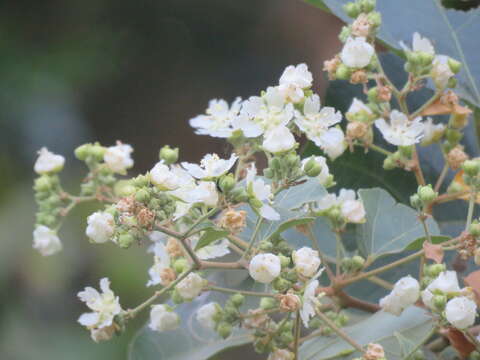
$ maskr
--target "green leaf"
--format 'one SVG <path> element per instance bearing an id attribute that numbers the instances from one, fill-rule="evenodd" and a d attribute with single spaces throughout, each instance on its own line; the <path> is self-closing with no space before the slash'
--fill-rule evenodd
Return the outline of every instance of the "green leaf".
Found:
<path id="1" fill-rule="evenodd" d="M 220 239 L 225 238 L 228 234 L 229 236 L 229 231 L 218 229 L 212 227 L 206 229 L 197 243 L 194 250 L 196 251 L 204 247 L 209 245 L 214 242 Z"/>
<path id="2" fill-rule="evenodd" d="M 417 345 L 425 341 L 425 338 L 430 335 L 434 325 L 432 318 L 422 309 L 413 306 L 408 308 L 398 317 L 382 311 L 376 313 L 365 320 L 343 329 L 352 339 L 362 346 L 372 343 L 379 343 L 384 347 L 386 354 L 386 358 L 390 360 L 402 360 L 402 345 L 399 343 L 395 334 L 399 334 L 413 344 Z M 324 336 L 309 340 L 301 345 L 299 353 L 302 360 L 312 360 L 331 359 L 352 351 L 353 347 L 337 336 L 331 337 Z M 357 352 L 352 352 L 341 359 L 351 359 L 361 355 Z"/>
<path id="3" fill-rule="evenodd" d="M 359 190 L 359 196 L 362 200 L 366 211 L 366 222 L 357 227 L 356 234 L 356 239 L 360 252 L 365 256 L 377 256 L 394 253 L 401 252 L 414 240 L 425 235 L 423 227 L 421 223 L 418 219 L 417 212 L 405 205 L 398 203 L 383 189 L 376 188 L 374 189 L 363 189 Z M 438 226 L 433 219 L 427 219 L 426 222 L 431 235 L 439 235 L 439 230 Z"/>
<path id="4" fill-rule="evenodd" d="M 412 251 L 416 251 L 422 249 L 423 243 L 425 242 L 426 238 L 425 236 L 417 239 L 412 242 L 406 246 L 405 250 Z M 431 240 L 433 244 L 440 244 L 451 239 L 451 237 L 447 236 L 431 236 Z"/>
<path id="5" fill-rule="evenodd" d="M 401 50 L 400 41 L 411 44 L 413 32 L 416 31 L 432 40 L 437 54 L 447 55 L 463 63 L 463 68 L 457 76 L 458 80 L 457 93 L 465 100 L 480 107 L 480 55 L 478 51 L 478 40 L 472 34 L 480 33 L 480 23 L 479 19 L 480 9 L 476 9 L 465 12 L 445 9 L 438 0 L 403 0 L 401 1 L 377 1 L 377 10 L 382 14 L 382 23 L 378 37 L 383 42 L 392 49 Z M 346 14 L 341 7 L 349 0 L 305 0 L 311 4 L 323 8 L 327 6 L 332 13 L 347 23 L 352 21 Z"/>
<path id="6" fill-rule="evenodd" d="M 326 190 L 319 182 L 317 178 L 308 178 L 306 181 L 298 185 L 290 187 L 285 190 L 281 191 L 275 198 L 275 207 L 284 208 L 282 209 L 291 210 L 297 209 L 306 203 L 316 201 L 320 199 L 327 194 Z"/>

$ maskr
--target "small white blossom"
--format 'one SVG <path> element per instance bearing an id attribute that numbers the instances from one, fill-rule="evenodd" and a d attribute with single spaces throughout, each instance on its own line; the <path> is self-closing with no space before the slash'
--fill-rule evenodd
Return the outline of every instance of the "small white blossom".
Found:
<path id="1" fill-rule="evenodd" d="M 191 194 L 190 203 L 201 203 L 207 206 L 211 207 L 215 207 L 218 202 L 218 193 L 217 188 L 215 183 L 210 181 L 202 181 L 191 191 L 190 196 Z"/>
<path id="2" fill-rule="evenodd" d="M 162 304 L 158 304 L 151 307 L 150 317 L 149 328 L 155 331 L 161 332 L 173 330 L 177 329 L 180 323 L 180 320 L 177 314 L 169 309 L 166 305 Z"/>
<path id="3" fill-rule="evenodd" d="M 428 117 L 424 124 L 424 136 L 422 139 L 422 145 L 428 145 L 434 142 L 439 140 L 439 138 L 444 132 L 446 128 L 447 127 L 443 124 L 440 123 L 435 125 L 431 117 Z"/>
<path id="4" fill-rule="evenodd" d="M 469 327 L 473 325 L 475 321 L 477 306 L 475 302 L 467 297 L 461 296 L 460 297 L 456 297 L 448 301 L 446 305 L 445 312 L 446 319 L 455 327 L 460 329 L 464 329 Z"/>
<path id="5" fill-rule="evenodd" d="M 149 252 L 154 253 L 154 264 L 148 271 L 148 273 L 150 278 L 146 286 L 152 286 L 160 284 L 164 286 L 168 285 L 162 277 L 162 273 L 164 269 L 169 268 L 171 263 L 170 257 L 162 240 L 157 241 L 149 248 Z M 150 239 L 156 239 L 160 237 L 156 234 L 160 232 L 154 232 L 150 235 Z"/>
<path id="6" fill-rule="evenodd" d="M 298 273 L 305 277 L 311 277 L 316 274 L 321 262 L 318 252 L 308 247 L 303 247 L 297 250 L 292 253 L 292 257 L 295 268 Z"/>
<path id="7" fill-rule="evenodd" d="M 434 308 L 433 302 L 434 292 L 449 293 L 455 293 L 460 292 L 460 288 L 456 271 L 446 271 L 441 273 L 440 273 L 438 277 L 430 283 L 426 289 L 422 293 L 422 300 L 427 307 Z"/>
<path id="8" fill-rule="evenodd" d="M 364 113 L 368 115 L 369 115 L 373 114 L 372 110 L 362 101 L 356 98 L 354 98 L 346 114 L 347 116 L 359 113 Z"/>
<path id="9" fill-rule="evenodd" d="M 180 185 L 180 180 L 174 172 L 170 170 L 170 168 L 161 161 L 156 164 L 150 171 L 150 178 L 151 182 L 155 185 L 161 190 L 165 191 L 169 191 L 177 189 Z"/>
<path id="10" fill-rule="evenodd" d="M 321 185 L 327 186 L 332 181 L 332 177 L 330 173 L 329 172 L 329 167 L 328 167 L 326 158 L 322 156 L 315 156 L 314 158 L 315 160 L 321 168 L 321 172 L 320 173 L 317 177 Z M 302 169 L 304 169 L 305 165 L 310 159 L 311 158 L 306 158 L 302 160 Z"/>
<path id="11" fill-rule="evenodd" d="M 303 305 L 300 311 L 300 315 L 304 325 L 307 329 L 309 326 L 309 321 L 311 317 L 315 316 L 316 312 L 315 311 L 316 307 L 320 304 L 316 294 L 316 291 L 319 285 L 318 280 L 311 280 L 307 285 L 304 292 L 303 297 Z"/>
<path id="12" fill-rule="evenodd" d="M 279 83 L 279 91 L 287 101 L 292 101 L 290 102 L 297 103 L 304 99 L 304 89 L 311 87 L 313 79 L 312 74 L 310 73 L 306 64 L 303 63 L 296 66 L 291 65 L 286 68 L 280 78 Z"/>
<path id="13" fill-rule="evenodd" d="M 374 54 L 374 50 L 373 46 L 368 43 L 364 37 L 358 37 L 354 38 L 350 37 L 347 40 L 340 54 L 340 58 L 345 65 L 352 68 L 363 68 L 369 64 Z"/>
<path id="14" fill-rule="evenodd" d="M 436 54 L 435 53 L 434 47 L 429 39 L 425 37 L 423 37 L 417 32 L 416 31 L 413 35 L 412 47 L 413 51 L 418 52 L 423 52 L 432 55 Z"/>
<path id="15" fill-rule="evenodd" d="M 199 115 L 189 121 L 190 125 L 196 129 L 195 133 L 201 135 L 208 135 L 213 137 L 226 138 L 230 137 L 234 129 L 232 125 L 236 118 L 238 117 L 241 105 L 241 99 L 237 97 L 230 107 L 226 101 L 222 99 L 214 99 L 210 100 L 209 105 L 206 111 L 206 115 Z"/>
<path id="16" fill-rule="evenodd" d="M 134 163 L 133 159 L 131 157 L 131 153 L 133 152 L 133 148 L 127 144 L 122 144 L 121 142 L 117 142 L 117 145 L 113 146 L 107 148 L 104 156 L 104 160 L 108 167 L 114 172 L 122 174 L 126 172 L 126 170 L 132 167 Z"/>
<path id="17" fill-rule="evenodd" d="M 94 243 L 104 243 L 111 239 L 114 232 L 114 218 L 110 213 L 97 211 L 89 216 L 87 219 L 87 223 L 86 234 Z"/>
<path id="18" fill-rule="evenodd" d="M 220 309 L 219 305 L 213 301 L 202 306 L 197 310 L 196 314 L 196 318 L 200 325 L 207 329 L 215 329 L 216 323 L 215 318 Z"/>
<path id="19" fill-rule="evenodd" d="M 296 111 L 295 116 L 295 123 L 304 134 L 318 146 L 324 150 L 331 158 L 335 158 L 342 154 L 346 147 L 343 131 L 332 126 L 341 122 L 342 116 L 340 112 L 331 107 L 321 107 L 320 98 L 315 94 L 306 99 L 303 108 L 303 113 Z"/>
<path id="20" fill-rule="evenodd" d="M 182 162 L 183 168 L 188 171 L 189 174 L 198 179 L 206 179 L 219 177 L 223 175 L 229 171 L 233 166 L 238 158 L 236 154 L 232 154 L 229 159 L 222 159 L 216 154 L 206 154 L 201 161 L 199 165 L 191 163 L 186 162 Z"/>
<path id="21" fill-rule="evenodd" d="M 382 118 L 376 120 L 375 124 L 382 134 L 386 141 L 397 146 L 409 146 L 419 142 L 423 136 L 424 125 L 420 116 L 410 121 L 406 115 L 397 110 L 393 110 L 390 115 L 390 122 L 389 124 Z"/>
<path id="22" fill-rule="evenodd" d="M 95 289 L 91 287 L 87 287 L 82 291 L 78 293 L 79 299 L 84 302 L 93 312 L 83 314 L 79 317 L 78 322 L 89 329 L 94 340 L 100 340 L 105 333 L 98 333 L 98 330 L 105 329 L 105 331 L 110 331 L 109 327 L 113 326 L 113 320 L 115 316 L 121 313 L 122 309 L 119 302 L 119 298 L 115 296 L 113 292 L 110 288 L 110 282 L 108 278 L 102 278 L 100 281 L 100 287 L 102 292 L 100 293 Z"/>
<path id="23" fill-rule="evenodd" d="M 278 348 L 271 352 L 267 360 L 294 360 L 295 356 L 292 352 L 286 349 L 278 349 Z"/>
<path id="24" fill-rule="evenodd" d="M 198 296 L 202 290 L 205 284 L 204 278 L 195 273 L 190 273 L 181 281 L 177 284 L 176 289 L 181 297 L 185 300 L 192 300 Z"/>
<path id="25" fill-rule="evenodd" d="M 33 247 L 37 250 L 44 256 L 50 256 L 62 250 L 62 244 L 55 231 L 43 225 L 38 225 L 33 232 Z"/>
<path id="26" fill-rule="evenodd" d="M 229 245 L 229 241 L 226 239 L 221 239 L 214 242 L 195 251 L 198 258 L 202 260 L 207 260 L 216 258 L 224 256 L 230 253 Z M 195 248 L 200 238 L 201 237 L 195 236 L 190 237 L 191 243 L 191 248 Z"/>
<path id="27" fill-rule="evenodd" d="M 271 282 L 280 275 L 281 267 L 280 257 L 270 253 L 265 254 L 259 254 L 253 257 L 250 262 L 249 267 L 249 272 L 251 277 L 255 280 L 259 282 L 267 284 Z"/>
<path id="28" fill-rule="evenodd" d="M 257 200 L 261 202 L 261 206 L 258 210 L 261 216 L 268 220 L 275 221 L 280 219 L 280 216 L 273 208 L 269 203 L 273 197 L 271 186 L 267 184 L 260 178 L 256 178 L 257 171 L 254 163 L 247 169 L 246 181 L 247 187 L 247 191 L 249 195 L 253 197 Z"/>
<path id="29" fill-rule="evenodd" d="M 365 210 L 362 201 L 356 199 L 356 195 L 353 190 L 341 189 L 338 196 L 334 194 L 328 194 L 320 199 L 317 204 L 317 210 L 327 210 L 337 205 L 340 208 L 341 214 L 347 222 L 354 223 L 363 223 L 365 220 Z"/>
<path id="30" fill-rule="evenodd" d="M 264 139 L 262 146 L 265 150 L 275 154 L 285 152 L 290 150 L 294 148 L 296 144 L 295 139 L 293 135 L 287 127 L 281 125 L 267 132 Z"/>
<path id="31" fill-rule="evenodd" d="M 441 55 L 437 55 L 433 62 L 433 67 L 431 73 L 432 78 L 437 88 L 445 88 L 447 85 L 450 78 L 454 76 L 454 74 L 448 64 L 448 56 Z"/>
<path id="32" fill-rule="evenodd" d="M 38 152 L 39 155 L 34 165 L 34 171 L 38 174 L 44 174 L 53 173 L 61 171 L 63 167 L 65 162 L 65 158 L 63 156 L 52 153 L 47 148 L 43 147 Z"/>
<path id="33" fill-rule="evenodd" d="M 414 304 L 418 299 L 420 295 L 420 287 L 418 281 L 410 276 L 407 276 L 402 278 L 395 283 L 394 288 L 391 293 L 386 296 L 380 300 L 380 305 L 384 310 L 393 314 L 399 316 L 405 308 Z"/>

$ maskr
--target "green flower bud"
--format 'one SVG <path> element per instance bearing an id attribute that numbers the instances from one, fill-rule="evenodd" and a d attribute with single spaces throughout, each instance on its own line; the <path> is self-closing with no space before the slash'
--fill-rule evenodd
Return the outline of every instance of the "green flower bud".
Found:
<path id="1" fill-rule="evenodd" d="M 415 354 L 412 354 L 412 360 L 424 360 L 426 359 L 425 355 L 421 349 L 418 349 L 418 350 L 413 353 Z"/>
<path id="2" fill-rule="evenodd" d="M 238 187 L 234 189 L 233 189 L 230 194 L 232 198 L 232 200 L 236 202 L 237 203 L 245 202 L 248 201 L 249 197 L 245 189 L 243 188 Z"/>
<path id="3" fill-rule="evenodd" d="M 121 197 L 126 197 L 134 194 L 136 190 L 135 186 L 133 186 L 130 180 L 120 180 L 114 184 L 114 192 L 116 196 Z"/>
<path id="4" fill-rule="evenodd" d="M 260 300 L 260 308 L 264 310 L 270 310 L 276 308 L 278 304 L 277 300 L 271 297 L 262 297 Z"/>
<path id="5" fill-rule="evenodd" d="M 220 322 L 217 327 L 217 333 L 224 339 L 228 338 L 231 335 L 232 331 L 232 325 L 226 322 Z"/>
<path id="6" fill-rule="evenodd" d="M 427 204 L 431 202 L 437 198 L 438 194 L 434 190 L 431 185 L 428 185 L 424 186 L 419 186 L 418 190 L 417 192 L 420 199 L 424 204 Z"/>
<path id="7" fill-rule="evenodd" d="M 172 292 L 171 299 L 174 304 L 180 304 L 184 302 L 184 300 L 181 295 L 180 295 L 176 289 Z"/>
<path id="8" fill-rule="evenodd" d="M 455 74 L 457 74 L 460 70 L 462 66 L 462 63 L 454 59 L 450 58 L 449 58 L 447 63 L 450 68 L 451 71 Z"/>
<path id="9" fill-rule="evenodd" d="M 323 332 L 322 330 L 323 335 L 328 336 L 330 336 L 333 332 L 333 330 L 329 327 L 327 327 L 323 329 Z"/>
<path id="10" fill-rule="evenodd" d="M 239 293 L 237 293 L 230 297 L 230 300 L 235 307 L 238 308 L 243 305 L 243 304 L 245 300 L 245 296 Z"/>
<path id="11" fill-rule="evenodd" d="M 369 101 L 374 103 L 378 102 L 378 89 L 376 86 L 369 89 L 367 95 Z"/>
<path id="12" fill-rule="evenodd" d="M 452 77 L 448 79 L 447 86 L 449 88 L 454 88 L 456 87 L 458 83 L 457 78 L 453 77 Z"/>
<path id="13" fill-rule="evenodd" d="M 150 194 L 148 190 L 143 188 L 139 190 L 138 190 L 135 195 L 135 200 L 142 203 L 146 203 L 148 202 L 150 198 Z"/>
<path id="14" fill-rule="evenodd" d="M 341 268 L 342 268 L 344 272 L 350 272 L 352 270 L 353 264 L 352 259 L 348 257 L 346 257 L 342 259 L 341 264 Z"/>
<path id="15" fill-rule="evenodd" d="M 337 68 L 336 71 L 335 76 L 337 79 L 344 80 L 349 80 L 350 78 L 351 73 L 349 68 L 345 65 L 344 64 L 340 64 Z"/>
<path id="16" fill-rule="evenodd" d="M 94 143 L 96 144 L 91 145 L 90 150 L 90 155 L 95 159 L 98 161 L 102 161 L 104 157 L 105 151 L 106 153 L 106 148 L 102 146 L 98 143 Z"/>
<path id="17" fill-rule="evenodd" d="M 351 35 L 351 30 L 349 26 L 343 26 L 340 33 L 338 37 L 342 43 L 345 43 L 347 40 Z"/>
<path id="18" fill-rule="evenodd" d="M 289 332 L 282 332 L 279 337 L 278 339 L 282 344 L 286 345 L 291 343 L 294 341 L 294 337 L 292 333 L 293 332 L 287 331 Z"/>
<path id="19" fill-rule="evenodd" d="M 422 202 L 418 194 L 413 194 L 415 195 L 410 196 L 410 203 L 413 208 L 418 209 L 422 208 Z"/>
<path id="20" fill-rule="evenodd" d="M 385 158 L 383 164 L 383 168 L 386 170 L 392 170 L 396 168 L 397 166 L 396 162 L 395 161 L 391 156 L 389 156 Z"/>
<path id="21" fill-rule="evenodd" d="M 272 243 L 270 241 L 266 240 L 262 240 L 259 245 L 259 249 L 262 251 L 266 252 L 270 252 L 272 251 L 274 247 Z"/>
<path id="22" fill-rule="evenodd" d="M 119 235 L 118 240 L 118 245 L 122 248 L 129 248 L 135 240 L 135 237 L 132 235 L 128 233 L 123 234 Z"/>
<path id="23" fill-rule="evenodd" d="M 266 178 L 271 179 L 274 177 L 274 172 L 273 170 L 269 168 L 265 168 L 263 171 L 263 174 Z"/>
<path id="24" fill-rule="evenodd" d="M 360 8 L 356 3 L 350 2 L 348 3 L 346 3 L 343 7 L 343 9 L 348 16 L 352 18 L 357 18 L 360 13 Z"/>
<path id="25" fill-rule="evenodd" d="M 418 58 L 419 62 L 421 65 L 426 67 L 431 65 L 434 59 L 434 55 L 429 53 L 424 52 L 420 52 L 418 53 L 419 57 Z"/>
<path id="26" fill-rule="evenodd" d="M 339 313 L 337 319 L 338 322 L 340 327 L 341 327 L 345 326 L 348 322 L 349 320 L 349 316 L 346 314 L 342 312 L 343 313 Z"/>
<path id="27" fill-rule="evenodd" d="M 271 169 L 274 171 L 280 171 L 282 167 L 281 160 L 277 157 L 273 157 L 270 162 L 269 164 Z"/>
<path id="28" fill-rule="evenodd" d="M 401 155 L 407 158 L 411 158 L 411 157 L 413 153 L 413 146 L 402 146 L 398 148 Z"/>
<path id="29" fill-rule="evenodd" d="M 287 291 L 291 286 L 291 282 L 281 277 L 277 277 L 272 283 L 273 287 L 276 291 L 283 292 Z"/>
<path id="30" fill-rule="evenodd" d="M 304 170 L 307 176 L 312 177 L 316 177 L 320 174 L 322 170 L 322 166 L 315 160 L 315 157 L 311 157 L 305 164 L 304 166 Z"/>
<path id="31" fill-rule="evenodd" d="M 410 64 L 414 67 L 418 66 L 421 62 L 421 54 L 418 52 L 416 52 L 408 51 L 406 54 L 407 59 Z"/>
<path id="32" fill-rule="evenodd" d="M 446 268 L 445 264 L 432 264 L 434 265 L 430 265 L 428 269 L 428 275 L 434 278 L 436 278 L 440 273 L 445 271 L 446 269 Z"/>
<path id="33" fill-rule="evenodd" d="M 446 137 L 449 142 L 455 144 L 459 142 L 463 136 L 461 132 L 457 130 L 453 129 L 448 129 L 446 132 Z"/>
<path id="34" fill-rule="evenodd" d="M 370 13 L 371 11 L 375 10 L 376 4 L 376 0 L 361 0 L 361 4 L 362 12 L 366 13 Z"/>
<path id="35" fill-rule="evenodd" d="M 180 274 L 188 270 L 189 266 L 189 265 L 188 261 L 184 258 L 179 258 L 173 262 L 173 266 L 172 266 L 174 270 L 177 274 Z"/>
<path id="36" fill-rule="evenodd" d="M 293 269 L 292 269 L 288 271 L 283 273 L 282 276 L 287 280 L 292 282 L 296 282 L 298 280 L 298 276 L 297 272 Z"/>
<path id="37" fill-rule="evenodd" d="M 81 161 L 85 161 L 86 159 L 90 154 L 92 145 L 90 144 L 83 144 L 75 149 L 74 152 L 75 155 L 77 159 Z"/>
<path id="38" fill-rule="evenodd" d="M 370 24 L 372 24 L 373 27 L 378 27 L 381 25 L 382 19 L 381 15 L 380 13 L 375 11 L 376 12 L 371 12 L 369 13 L 367 18 Z"/>
<path id="39" fill-rule="evenodd" d="M 262 207 L 263 205 L 263 203 L 259 200 L 256 198 L 250 198 L 249 201 L 250 205 L 255 209 L 258 209 Z"/>
<path id="40" fill-rule="evenodd" d="M 51 177 L 47 175 L 43 175 L 35 179 L 34 184 L 34 190 L 38 192 L 45 192 L 51 189 L 53 185 L 53 182 L 51 181 Z"/>
<path id="41" fill-rule="evenodd" d="M 338 220 L 342 217 L 340 209 L 336 207 L 334 207 L 329 210 L 328 211 L 327 216 L 333 220 Z"/>
<path id="42" fill-rule="evenodd" d="M 159 156 L 160 160 L 163 160 L 165 164 L 169 165 L 174 163 L 178 161 L 179 155 L 179 149 L 177 148 L 173 149 L 168 145 L 164 145 L 159 152 Z"/>
<path id="43" fill-rule="evenodd" d="M 452 182 L 449 186 L 447 190 L 447 193 L 451 194 L 459 192 L 463 190 L 463 189 L 462 185 L 456 182 Z"/>
<path id="44" fill-rule="evenodd" d="M 138 187 L 139 188 L 146 186 L 149 184 L 149 180 L 147 176 L 143 175 L 140 175 L 138 176 L 132 180 L 134 186 Z"/>
<path id="45" fill-rule="evenodd" d="M 281 267 L 283 268 L 288 267 L 288 264 L 289 266 L 291 260 L 290 257 L 287 257 L 283 255 L 278 255 L 279 258 L 281 263 Z"/>
<path id="46" fill-rule="evenodd" d="M 220 178 L 218 183 L 220 188 L 223 191 L 221 192 L 227 193 L 234 189 L 234 188 L 236 184 L 233 174 L 227 174 L 229 175 L 225 175 Z"/>
<path id="47" fill-rule="evenodd" d="M 476 160 L 466 160 L 462 165 L 462 167 L 465 173 L 470 176 L 477 176 L 480 171 L 480 162 Z"/>
<path id="48" fill-rule="evenodd" d="M 356 255 L 352 257 L 352 267 L 354 271 L 358 271 L 362 269 L 365 263 L 365 259 L 362 257 L 358 255 Z"/>
<path id="49" fill-rule="evenodd" d="M 444 309 L 447 301 L 447 297 L 444 295 L 435 295 L 433 298 L 433 304 L 436 309 L 440 311 Z"/>

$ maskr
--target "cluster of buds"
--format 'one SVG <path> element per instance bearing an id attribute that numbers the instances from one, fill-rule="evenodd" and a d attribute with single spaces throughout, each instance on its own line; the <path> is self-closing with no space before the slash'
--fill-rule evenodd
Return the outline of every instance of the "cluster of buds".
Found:
<path id="1" fill-rule="evenodd" d="M 268 167 L 264 169 L 263 173 L 266 178 L 271 179 L 276 182 L 282 182 L 289 183 L 294 181 L 301 177 L 303 174 L 301 167 L 301 159 L 299 155 L 295 152 L 289 152 L 283 154 L 275 155 L 270 158 L 269 161 Z"/>
<path id="2" fill-rule="evenodd" d="M 417 192 L 410 197 L 410 202 L 413 208 L 417 209 L 420 213 L 425 213 L 425 209 L 438 197 L 438 193 L 433 188 L 431 184 L 422 186 L 421 184 L 418 188 Z"/>
<path id="3" fill-rule="evenodd" d="M 346 257 L 342 259 L 341 266 L 343 272 L 352 274 L 356 273 L 360 271 L 364 268 L 365 263 L 365 259 L 361 256 L 360 255 L 356 255 L 352 257 Z"/>
<path id="4" fill-rule="evenodd" d="M 480 188 L 480 159 L 476 158 L 478 159 L 467 160 L 463 162 L 462 169 L 464 171 L 463 178 L 465 184 L 471 187 L 472 191 L 477 192 Z"/>

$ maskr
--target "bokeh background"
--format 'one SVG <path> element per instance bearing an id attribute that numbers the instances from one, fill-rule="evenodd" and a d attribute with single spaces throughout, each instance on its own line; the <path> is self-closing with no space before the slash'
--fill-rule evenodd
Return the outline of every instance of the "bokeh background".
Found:
<path id="1" fill-rule="evenodd" d="M 152 292 L 145 287 L 150 259 L 143 249 L 120 250 L 113 245 L 95 246 L 88 244 L 83 233 L 87 215 L 96 209 L 91 205 L 76 209 L 59 234 L 64 243 L 64 252 L 45 259 L 31 248 L 35 208 L 32 189 L 34 163 L 37 150 L 43 146 L 68 158 L 62 179 L 67 190 L 77 192 L 83 171 L 82 164 L 73 158 L 73 149 L 83 143 L 97 140 L 108 146 L 118 139 L 133 146 L 136 165 L 131 174 L 146 172 L 158 159 L 158 149 L 165 144 L 181 147 L 181 160 L 198 161 L 205 152 L 226 153 L 225 144 L 210 137 L 196 136 L 188 124 L 188 119 L 204 111 L 209 99 L 219 97 L 232 101 L 237 95 L 246 98 L 277 82 L 286 65 L 306 62 L 314 74 L 314 90 L 322 94 L 325 86 L 322 63 L 340 49 L 337 37 L 341 25 L 335 18 L 297 0 L 158 0 L 152 1 L 88 0 L 1 1 L 0 8 L 0 220 L 0 358 L 5 360 L 126 359 L 128 344 L 133 334 L 146 320 L 145 316 L 138 319 L 125 334 L 107 343 L 95 344 L 76 320 L 85 309 L 75 296 L 78 291 L 88 285 L 98 286 L 98 280 L 105 275 L 109 277 L 125 308 L 138 304 Z"/>

